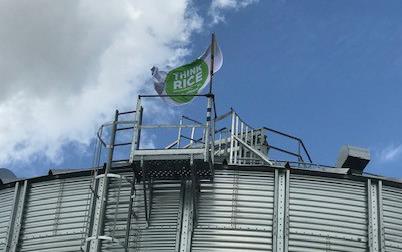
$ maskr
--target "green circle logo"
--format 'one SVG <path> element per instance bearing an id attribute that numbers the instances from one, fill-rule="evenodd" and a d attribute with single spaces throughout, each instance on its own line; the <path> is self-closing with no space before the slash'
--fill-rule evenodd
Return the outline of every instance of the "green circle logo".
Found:
<path id="1" fill-rule="evenodd" d="M 166 94 L 170 96 L 172 100 L 178 103 L 186 103 L 192 100 L 193 97 L 189 96 L 177 96 L 180 95 L 194 95 L 198 94 L 199 90 L 204 86 L 208 77 L 208 67 L 206 63 L 201 59 L 197 59 L 191 63 L 182 66 L 172 70 L 168 73 L 165 82 L 166 86 L 165 87 Z"/>

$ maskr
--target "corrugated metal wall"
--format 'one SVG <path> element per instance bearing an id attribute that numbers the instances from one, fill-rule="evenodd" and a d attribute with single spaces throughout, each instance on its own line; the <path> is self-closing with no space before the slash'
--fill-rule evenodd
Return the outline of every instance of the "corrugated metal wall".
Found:
<path id="1" fill-rule="evenodd" d="M 365 177 L 355 180 L 328 177 L 326 174 L 317 176 L 294 174 L 291 170 L 289 180 L 288 209 L 285 222 L 285 235 L 284 239 L 288 238 L 288 251 L 358 251 L 369 251 L 369 235 L 376 231 L 385 242 L 385 252 L 402 251 L 402 189 L 392 186 L 389 182 L 382 185 L 372 178 L 370 184 Z M 198 219 L 192 238 L 192 251 L 272 251 L 274 217 L 274 173 L 270 171 L 253 171 L 239 167 L 233 170 L 223 170 L 217 169 L 214 181 L 202 181 L 197 209 Z M 89 186 L 93 180 L 90 176 L 86 176 L 40 181 L 30 181 L 26 194 L 22 223 L 17 251 L 79 251 L 86 236 L 90 199 L 92 193 Z M 153 193 L 149 227 L 145 221 L 143 189 L 142 183 L 136 184 L 136 195 L 133 207 L 135 216 L 132 220 L 129 243 L 129 251 L 176 251 L 181 232 L 180 218 L 181 206 L 183 199 L 182 182 L 170 180 L 153 181 Z M 113 178 L 109 180 L 108 200 L 106 206 L 105 235 L 113 236 L 124 243 L 130 191 L 130 184 L 123 180 L 120 187 L 119 179 Z M 14 197 L 14 187 L 0 189 L 0 249 L 5 252 L 5 245 Z M 373 196 L 378 195 L 379 201 L 373 199 L 374 204 L 383 203 L 382 211 L 377 212 L 370 218 L 371 222 L 379 220 L 380 229 L 376 229 L 376 225 L 369 226 L 369 203 L 368 184 L 382 190 L 377 195 L 373 189 Z M 102 251 L 124 251 L 123 246 L 117 242 L 102 241 Z M 372 234 L 370 240 L 376 239 L 383 244 L 381 239 Z M 120 191 L 118 210 L 116 214 L 116 203 Z M 380 251 L 372 247 L 370 251 Z M 17 196 L 23 198 L 20 192 Z"/>
<path id="2" fill-rule="evenodd" d="M 290 179 L 290 208 L 289 213 L 290 217 L 289 224 L 289 251 L 349 251 L 354 252 L 363 251 L 367 251 L 368 224 L 367 217 L 367 190 L 364 182 L 314 176 L 298 175 L 291 174 Z"/>
<path id="3" fill-rule="evenodd" d="M 153 192 L 151 209 L 148 202 L 148 208 L 150 208 L 150 217 L 149 226 L 147 227 L 145 216 L 143 185 L 142 182 L 136 185 L 136 196 L 134 200 L 133 207 L 135 215 L 132 220 L 129 243 L 129 248 L 135 251 L 175 251 L 176 241 L 178 213 L 179 212 L 180 200 L 181 181 L 169 180 L 161 181 L 155 180 L 152 186 Z M 106 211 L 105 228 L 105 234 L 112 237 L 114 229 L 114 237 L 124 242 L 126 231 L 126 225 L 129 202 L 130 188 L 131 184 L 124 182 L 120 185 L 119 179 L 111 179 L 109 185 L 108 202 Z M 103 250 L 114 251 L 124 251 L 123 246 L 118 243 L 112 243 L 108 241 L 102 242 Z M 116 199 L 120 197 L 118 207 L 117 216 L 116 213 Z M 147 193 L 147 200 L 150 201 L 149 193 Z M 131 174 L 125 174 L 129 179 Z M 119 186 L 120 186 L 120 195 L 118 197 Z"/>
<path id="4" fill-rule="evenodd" d="M 0 191 L 0 250 L 4 250 L 6 245 L 5 243 L 6 241 L 6 237 L 8 234 L 8 228 L 11 215 L 12 207 L 14 199 L 14 187 L 10 188 L 7 188 Z"/>
<path id="5" fill-rule="evenodd" d="M 24 213 L 23 224 L 21 230 L 18 251 L 79 251 L 82 242 L 85 237 L 85 226 L 87 219 L 91 193 L 89 187 L 91 180 L 87 175 L 86 177 L 78 177 L 39 182 L 31 184 L 26 196 L 26 203 Z"/>
<path id="6" fill-rule="evenodd" d="M 198 213 L 198 225 L 195 227 L 192 242 L 192 251 L 272 251 L 272 233 L 274 190 L 274 173 L 268 172 L 229 170 L 217 170 L 215 176 L 213 183 L 207 181 L 202 183 L 200 193 Z"/>
<path id="7" fill-rule="evenodd" d="M 385 246 L 387 252 L 398 252 L 402 251 L 402 189 L 388 186 L 384 186 L 382 194 L 383 196 L 383 218 L 384 224 Z"/>

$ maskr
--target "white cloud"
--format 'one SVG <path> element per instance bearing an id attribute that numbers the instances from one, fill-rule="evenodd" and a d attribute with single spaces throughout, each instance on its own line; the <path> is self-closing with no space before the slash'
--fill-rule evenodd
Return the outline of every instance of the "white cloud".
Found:
<path id="1" fill-rule="evenodd" d="M 402 144 L 398 145 L 391 145 L 380 151 L 379 156 L 380 161 L 383 162 L 391 162 L 399 159 L 402 158 Z"/>
<path id="2" fill-rule="evenodd" d="M 68 143 L 73 143 L 87 145 L 94 135 L 95 129 L 100 123 L 111 118 L 114 108 L 131 108 L 135 106 L 135 97 L 150 75 L 150 69 L 153 64 L 176 64 L 189 52 L 186 48 L 193 32 L 201 29 L 203 20 L 193 9 L 189 0 L 167 1 L 163 0 L 111 1 L 88 0 L 72 1 L 52 1 L 46 0 L 28 1 L 0 1 L 0 167 L 16 161 L 24 162 L 39 154 L 56 163 L 62 161 L 61 148 Z"/>
<path id="3" fill-rule="evenodd" d="M 224 22 L 225 20 L 223 13 L 223 11 L 232 9 L 237 10 L 248 6 L 251 4 L 256 3 L 260 0 L 212 0 L 212 1 L 209 12 L 213 19 L 213 23 L 215 23 Z"/>
<path id="4" fill-rule="evenodd" d="M 53 163 L 63 162 L 62 147 L 72 145 L 85 150 L 93 138 L 95 130 L 102 122 L 110 120 L 115 108 L 123 109 L 133 109 L 136 97 L 140 90 L 152 90 L 152 85 L 146 84 L 150 76 L 150 69 L 154 64 L 159 66 L 178 65 L 189 52 L 188 47 L 192 33 L 202 30 L 204 20 L 198 13 L 191 0 L 131 0 L 113 1 L 101 0 L 53 1 L 49 0 L 23 1 L 0 1 L 0 162 L 0 166 L 7 167 L 14 162 L 21 163 L 26 162 L 40 156 Z M 238 1 L 212 0 L 209 13 L 215 22 L 223 20 L 223 10 L 238 9 L 254 2 L 254 0 Z M 33 171 L 24 171 L 26 177 L 37 173 Z M 153 111 L 159 110 L 154 106 Z"/>

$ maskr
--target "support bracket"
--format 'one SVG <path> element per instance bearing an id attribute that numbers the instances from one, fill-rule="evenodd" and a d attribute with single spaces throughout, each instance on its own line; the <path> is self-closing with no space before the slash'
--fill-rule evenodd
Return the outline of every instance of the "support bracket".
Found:
<path id="1" fill-rule="evenodd" d="M 368 232 L 369 244 L 369 252 L 381 252 L 385 251 L 384 236 L 382 220 L 382 195 L 381 191 L 382 189 L 382 185 L 381 181 L 374 181 L 368 178 L 367 185 L 368 207 L 368 220 L 369 228 Z"/>
<path id="2" fill-rule="evenodd" d="M 191 246 L 193 230 L 193 226 L 194 222 L 193 215 L 194 207 L 193 202 L 194 204 L 193 198 L 192 181 L 188 180 L 186 182 L 185 180 L 184 203 L 183 201 L 182 226 L 180 244 L 180 252 L 190 252 L 191 250 Z"/>
<path id="3" fill-rule="evenodd" d="M 280 169 L 276 169 L 275 172 L 274 200 L 273 233 L 273 251 L 282 252 L 287 251 L 288 241 L 288 232 L 289 224 L 288 226 L 289 214 L 289 174 L 290 174 L 289 170 Z"/>
<path id="4" fill-rule="evenodd" d="M 15 252 L 17 249 L 17 244 L 18 244 L 24 210 L 25 201 L 28 183 L 26 179 L 21 187 L 22 182 L 16 182 L 14 196 L 14 202 L 12 211 L 10 219 L 10 224 L 6 244 L 6 251 Z"/>

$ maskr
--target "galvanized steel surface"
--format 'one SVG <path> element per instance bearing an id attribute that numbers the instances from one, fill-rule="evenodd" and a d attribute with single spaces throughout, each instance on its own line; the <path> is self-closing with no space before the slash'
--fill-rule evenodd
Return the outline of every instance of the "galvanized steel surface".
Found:
<path id="1" fill-rule="evenodd" d="M 285 235 L 277 237 L 287 244 L 287 251 L 402 251 L 402 192 L 401 185 L 384 181 L 382 186 L 375 180 L 362 177 L 347 176 L 343 177 L 337 174 L 309 172 L 309 175 L 292 169 L 284 187 L 276 187 L 274 169 L 233 166 L 229 169 L 216 169 L 214 181 L 201 181 L 199 193 L 194 205 L 197 217 L 190 243 L 193 251 L 273 251 L 274 230 L 281 230 L 276 219 L 283 210 Z M 17 251 L 80 251 L 88 234 L 87 226 L 92 193 L 90 187 L 93 178 L 87 174 L 78 173 L 63 177 L 29 181 L 26 194 L 21 228 L 18 239 Z M 152 204 L 148 204 L 149 220 L 148 226 L 145 217 L 143 186 L 142 182 L 137 183 L 133 207 L 133 214 L 129 239 L 129 251 L 178 251 L 183 232 L 188 227 L 181 221 L 185 188 L 181 180 L 154 180 L 152 185 L 147 185 L 147 199 L 152 198 Z M 124 240 L 130 191 L 130 183 L 114 178 L 109 180 L 104 227 L 104 234 L 115 238 L 114 242 L 106 240 L 102 241 L 102 251 L 125 251 L 121 244 Z M 5 244 L 14 202 L 15 188 L 11 186 L 0 189 L 0 250 L 7 251 Z M 370 183 L 380 190 L 378 196 L 378 210 L 369 222 L 369 197 L 368 190 Z M 275 195 L 286 188 L 285 209 L 281 210 L 275 202 Z M 369 239 L 378 239 L 378 243 L 385 246 L 371 247 Z M 372 233 L 376 225 L 380 228 L 376 234 Z M 129 179 L 133 175 L 124 173 Z M 375 225 L 368 223 L 375 221 Z"/>
<path id="2" fill-rule="evenodd" d="M 14 197 L 14 188 L 12 187 L 13 188 L 8 188 L 1 190 L 0 191 L 0 249 L 1 251 L 5 249 L 6 245 L 6 241 L 8 233 L 8 229 L 11 216 L 10 215 L 12 209 Z"/>
<path id="3" fill-rule="evenodd" d="M 388 186 L 384 186 L 382 196 L 383 194 L 383 214 L 384 224 L 385 242 L 386 252 L 396 252 L 402 251 L 402 189 Z"/>
<path id="4" fill-rule="evenodd" d="M 213 183 L 206 181 L 201 184 L 200 196 L 198 204 L 198 220 L 194 232 L 192 246 L 192 251 L 259 251 L 264 250 L 269 252 L 272 248 L 272 230 L 273 210 L 274 188 L 274 180 L 273 173 L 250 171 L 235 170 L 230 170 L 216 171 Z"/>
<path id="5" fill-rule="evenodd" d="M 82 240 L 85 238 L 86 224 L 91 193 L 89 186 L 92 178 L 87 177 L 80 177 L 61 179 L 32 183 L 29 188 L 27 193 L 21 231 L 19 239 L 18 251 L 79 251 Z"/>
<path id="6" fill-rule="evenodd" d="M 367 197 L 366 186 L 364 182 L 356 181 L 351 181 L 346 179 L 330 178 L 291 174 L 290 179 L 290 208 L 289 212 L 290 218 L 289 223 L 290 227 L 289 232 L 289 251 L 367 251 L 368 224 L 367 215 Z"/>

